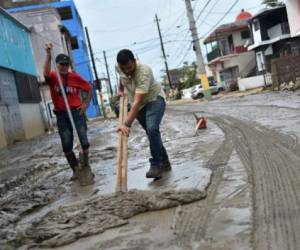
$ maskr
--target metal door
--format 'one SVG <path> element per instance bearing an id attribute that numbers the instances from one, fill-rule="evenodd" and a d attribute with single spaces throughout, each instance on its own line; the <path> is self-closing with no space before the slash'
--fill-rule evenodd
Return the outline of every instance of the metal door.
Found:
<path id="1" fill-rule="evenodd" d="M 0 68 L 0 114 L 2 118 L 7 144 L 11 144 L 17 141 L 24 140 L 25 136 L 24 130 L 23 128 L 18 98 L 14 75 L 11 71 Z"/>

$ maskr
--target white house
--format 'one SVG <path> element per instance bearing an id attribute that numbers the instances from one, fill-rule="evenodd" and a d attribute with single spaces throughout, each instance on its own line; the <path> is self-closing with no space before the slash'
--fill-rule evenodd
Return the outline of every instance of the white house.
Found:
<path id="1" fill-rule="evenodd" d="M 271 72 L 271 61 L 273 59 L 288 55 L 300 55 L 300 41 L 299 37 L 300 33 L 297 34 L 297 28 L 300 24 L 295 20 L 300 17 L 300 10 L 298 10 L 298 14 L 295 14 L 295 11 L 292 11 L 293 15 L 289 16 L 285 5 L 280 5 L 273 8 L 267 8 L 262 10 L 250 20 L 250 25 L 253 38 L 252 44 L 247 49 L 254 51 L 256 56 L 257 67 L 258 73 L 263 72 Z M 293 31 L 291 33 L 291 26 Z M 296 2 L 295 0 L 290 2 Z M 290 5 L 289 8 L 293 6 Z"/>
<path id="2" fill-rule="evenodd" d="M 204 43 L 207 49 L 207 59 L 209 68 L 212 70 L 215 80 L 220 83 L 225 83 L 226 87 L 237 88 L 237 81 L 239 77 L 247 77 L 255 73 L 255 69 L 256 65 L 255 60 L 255 55 L 253 51 L 248 51 L 247 45 L 251 39 L 251 34 L 248 25 L 248 21 L 253 16 L 248 12 L 242 10 L 234 22 L 222 25 L 217 28 L 205 39 Z"/>

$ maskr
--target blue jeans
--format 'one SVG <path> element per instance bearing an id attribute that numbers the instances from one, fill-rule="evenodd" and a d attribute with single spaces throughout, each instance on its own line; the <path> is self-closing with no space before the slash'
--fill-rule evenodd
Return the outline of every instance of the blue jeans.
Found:
<path id="1" fill-rule="evenodd" d="M 56 113 L 58 129 L 61 140 L 64 153 L 68 154 L 72 152 L 73 150 L 73 140 L 74 142 L 73 130 L 67 112 L 60 112 L 58 111 L 54 113 Z M 78 132 L 80 142 L 82 146 L 83 150 L 87 150 L 89 148 L 89 144 L 87 136 L 87 126 L 86 121 L 84 115 L 80 115 L 80 109 L 71 109 L 75 125 Z"/>
<path id="2" fill-rule="evenodd" d="M 137 119 L 143 128 L 145 130 L 149 140 L 150 146 L 151 157 L 150 161 L 151 165 L 159 167 L 163 161 L 168 160 L 168 156 L 165 148 L 163 145 L 159 128 L 161 121 L 165 111 L 165 105 L 166 107 L 165 101 L 162 97 L 158 96 L 156 100 L 148 103 L 140 110 L 138 114 Z"/>

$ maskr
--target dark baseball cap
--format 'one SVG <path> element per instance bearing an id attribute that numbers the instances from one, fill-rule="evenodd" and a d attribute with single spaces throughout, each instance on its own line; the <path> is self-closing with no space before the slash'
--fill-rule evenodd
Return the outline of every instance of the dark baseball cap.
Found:
<path id="1" fill-rule="evenodd" d="M 69 56 L 68 56 L 64 54 L 60 54 L 56 56 L 56 63 L 59 64 L 63 64 L 70 63 L 70 59 Z"/>

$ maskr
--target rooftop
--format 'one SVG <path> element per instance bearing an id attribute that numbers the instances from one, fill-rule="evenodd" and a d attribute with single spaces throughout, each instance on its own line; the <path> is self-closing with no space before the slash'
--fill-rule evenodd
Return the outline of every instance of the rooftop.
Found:
<path id="1" fill-rule="evenodd" d="M 235 20 L 235 22 L 233 22 L 221 25 L 215 29 L 212 33 L 210 33 L 208 37 L 205 38 L 204 43 L 205 44 L 218 40 L 225 34 L 231 32 L 240 30 L 244 29 L 248 27 L 248 19 L 249 21 L 252 17 L 251 13 L 248 12 L 243 9 L 242 9 L 240 13 L 237 16 Z"/>
<path id="2" fill-rule="evenodd" d="M 275 7 L 273 7 L 265 8 L 260 11 L 255 15 L 251 18 L 252 20 L 259 17 L 270 14 L 271 13 L 277 10 L 283 9 L 287 7 L 283 4 L 280 5 Z"/>

